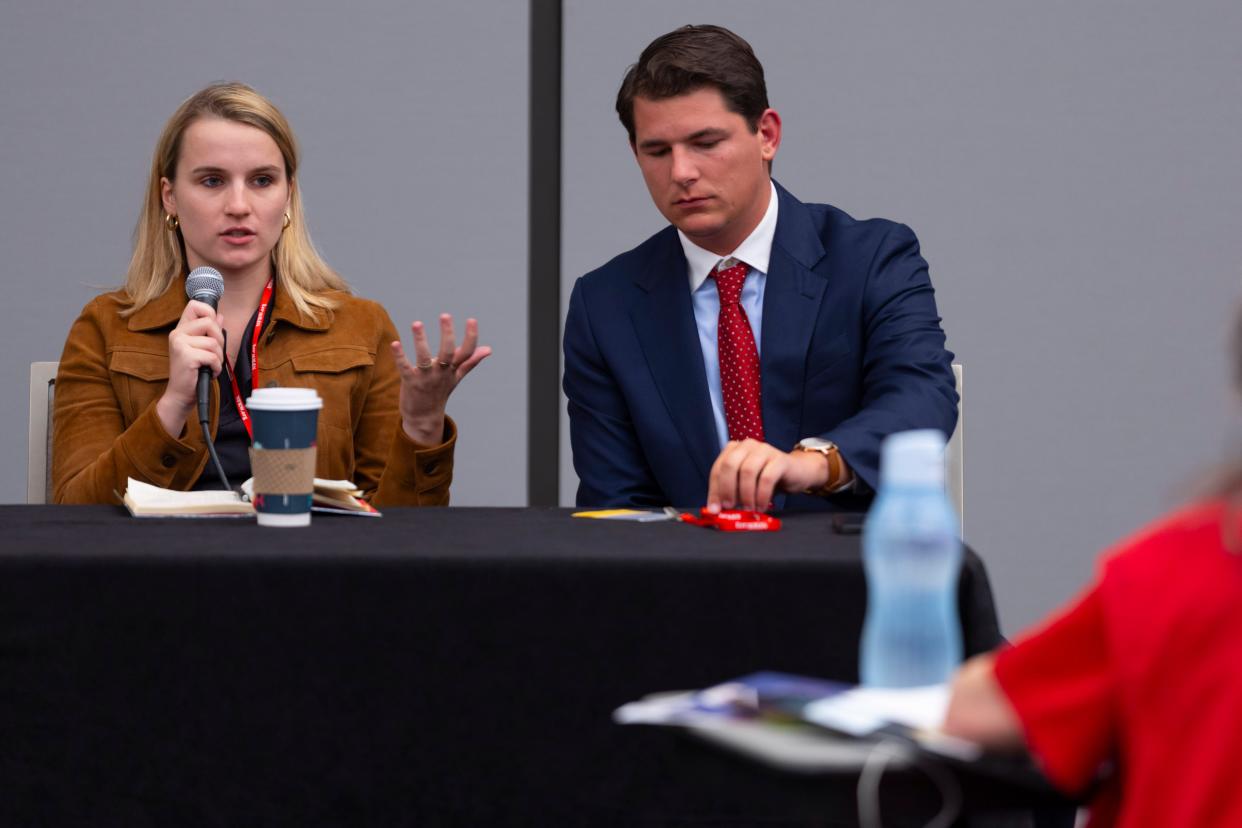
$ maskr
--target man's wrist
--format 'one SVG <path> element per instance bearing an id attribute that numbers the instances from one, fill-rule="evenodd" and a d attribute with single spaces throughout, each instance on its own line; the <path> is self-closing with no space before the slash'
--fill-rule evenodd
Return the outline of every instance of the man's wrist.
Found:
<path id="1" fill-rule="evenodd" d="M 820 454 L 826 462 L 827 476 L 822 485 L 805 487 L 804 493 L 816 496 L 827 496 L 841 492 L 853 482 L 853 474 L 844 460 L 837 446 L 832 442 L 822 438 L 812 437 L 800 441 L 794 448 L 794 452 Z"/>

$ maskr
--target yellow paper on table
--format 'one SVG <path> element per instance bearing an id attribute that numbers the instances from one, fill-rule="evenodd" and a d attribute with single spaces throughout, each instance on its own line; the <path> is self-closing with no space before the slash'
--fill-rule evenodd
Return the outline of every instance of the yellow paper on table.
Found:
<path id="1" fill-rule="evenodd" d="M 580 518 L 632 521 L 641 522 L 651 522 L 669 520 L 670 516 L 663 511 L 656 511 L 619 508 L 615 509 L 593 510 L 573 513 L 571 517 Z"/>

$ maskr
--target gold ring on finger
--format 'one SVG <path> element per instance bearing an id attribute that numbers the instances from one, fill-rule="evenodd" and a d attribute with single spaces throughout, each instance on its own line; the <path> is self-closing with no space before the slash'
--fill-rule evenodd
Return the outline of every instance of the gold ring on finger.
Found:
<path id="1" fill-rule="evenodd" d="M 429 359 L 426 363 L 418 363 L 416 367 L 421 370 L 427 370 L 431 368 L 434 363 Z"/>

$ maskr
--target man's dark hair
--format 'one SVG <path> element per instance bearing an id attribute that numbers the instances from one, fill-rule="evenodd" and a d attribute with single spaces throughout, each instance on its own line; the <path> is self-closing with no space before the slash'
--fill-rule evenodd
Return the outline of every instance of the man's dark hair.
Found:
<path id="1" fill-rule="evenodd" d="M 616 110 L 628 133 L 631 144 L 635 143 L 634 99 L 639 96 L 653 100 L 665 99 L 692 92 L 704 87 L 713 87 L 720 91 L 729 110 L 743 116 L 752 132 L 757 131 L 759 121 L 768 104 L 763 68 L 746 41 L 731 31 L 716 25 L 688 25 L 656 38 L 642 53 L 637 63 L 628 69 L 617 96 Z"/>

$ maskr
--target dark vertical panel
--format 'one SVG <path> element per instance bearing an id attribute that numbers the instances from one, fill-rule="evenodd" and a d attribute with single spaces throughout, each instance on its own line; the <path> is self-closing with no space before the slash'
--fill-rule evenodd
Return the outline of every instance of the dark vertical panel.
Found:
<path id="1" fill-rule="evenodd" d="M 559 497 L 560 398 L 559 394 L 560 310 L 561 145 L 562 0 L 531 0 L 530 61 L 529 261 L 528 266 L 529 294 L 528 449 L 528 503 L 533 506 L 557 506 Z"/>

